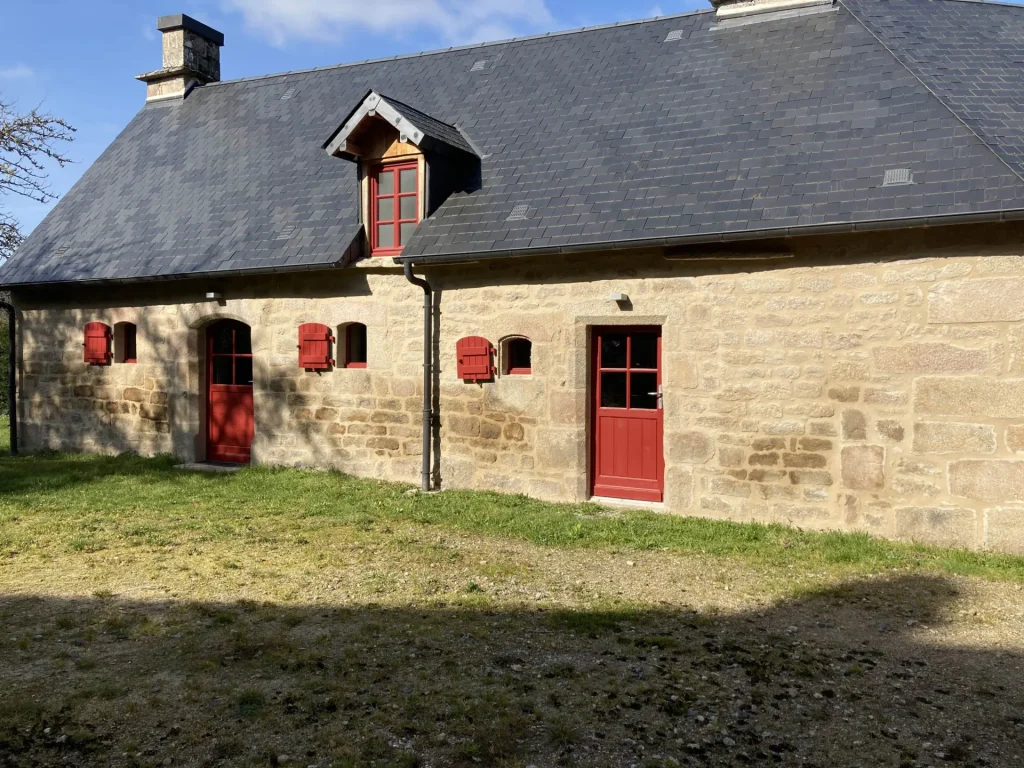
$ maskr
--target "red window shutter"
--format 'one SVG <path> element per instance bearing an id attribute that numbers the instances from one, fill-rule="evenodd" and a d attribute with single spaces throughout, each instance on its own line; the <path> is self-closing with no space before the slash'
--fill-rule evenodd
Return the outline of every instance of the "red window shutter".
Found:
<path id="1" fill-rule="evenodd" d="M 112 332 L 109 326 L 100 322 L 90 322 L 85 326 L 84 345 L 84 361 L 89 364 L 96 365 L 108 365 L 112 359 L 111 348 Z"/>
<path id="2" fill-rule="evenodd" d="M 494 376 L 493 358 L 494 350 L 489 341 L 481 337 L 466 337 L 457 342 L 458 377 L 466 381 L 490 381 Z"/>
<path id="3" fill-rule="evenodd" d="M 335 340 L 327 326 L 314 323 L 308 323 L 299 326 L 299 367 L 308 370 L 320 371 L 329 369 L 335 362 L 330 356 L 330 346 Z"/>

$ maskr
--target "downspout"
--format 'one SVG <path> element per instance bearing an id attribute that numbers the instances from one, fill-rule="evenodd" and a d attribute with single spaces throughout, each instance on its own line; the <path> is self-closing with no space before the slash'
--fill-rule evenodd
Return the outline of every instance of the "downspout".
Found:
<path id="1" fill-rule="evenodd" d="M 9 410 L 10 452 L 12 456 L 18 455 L 18 415 L 16 378 L 17 374 L 16 367 L 16 342 L 15 309 L 10 303 L 0 302 L 0 308 L 8 313 L 9 356 L 8 365 L 8 396 Z"/>
<path id="2" fill-rule="evenodd" d="M 429 492 L 431 488 L 431 448 L 433 419 L 432 410 L 433 310 L 433 302 L 432 289 L 428 281 L 413 275 L 413 266 L 411 262 L 404 262 L 404 275 L 409 282 L 422 288 L 424 292 L 424 348 L 423 381 L 422 448 L 422 470 L 421 487 L 423 492 Z"/>

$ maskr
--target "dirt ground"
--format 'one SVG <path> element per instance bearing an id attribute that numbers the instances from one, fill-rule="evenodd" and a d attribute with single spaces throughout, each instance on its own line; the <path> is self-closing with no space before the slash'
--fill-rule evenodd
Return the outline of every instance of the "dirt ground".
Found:
<path id="1" fill-rule="evenodd" d="M 136 547 L 95 552 L 29 552 L 0 563 L 0 766 L 99 765 L 122 766 L 646 766 L 1024 766 L 1024 593 L 1019 585 L 917 573 L 810 572 L 692 556 L 600 550 L 560 550 L 412 526 L 333 529 L 328 538 L 239 546 L 225 540 L 178 549 Z"/>

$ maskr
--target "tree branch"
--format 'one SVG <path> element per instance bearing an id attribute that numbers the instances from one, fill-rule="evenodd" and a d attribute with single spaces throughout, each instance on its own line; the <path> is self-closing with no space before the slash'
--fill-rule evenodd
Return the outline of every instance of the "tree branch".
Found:
<path id="1" fill-rule="evenodd" d="M 62 168 L 73 161 L 56 148 L 57 143 L 72 141 L 75 129 L 63 120 L 35 109 L 26 114 L 18 114 L 11 103 L 0 100 L 0 197 L 9 193 L 28 198 L 40 203 L 49 203 L 55 199 L 47 183 L 46 164 L 52 161 Z M 11 255 L 23 240 L 17 223 L 11 215 L 0 209 L 0 263 Z"/>

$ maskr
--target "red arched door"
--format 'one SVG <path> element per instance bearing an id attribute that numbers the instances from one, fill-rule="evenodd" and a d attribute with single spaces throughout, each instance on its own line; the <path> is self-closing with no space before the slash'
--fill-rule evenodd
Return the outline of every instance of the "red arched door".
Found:
<path id="1" fill-rule="evenodd" d="M 251 459 L 251 446 L 254 436 L 253 365 L 250 327 L 238 321 L 225 320 L 214 323 L 207 328 L 207 459 L 212 462 L 249 463 Z"/>

